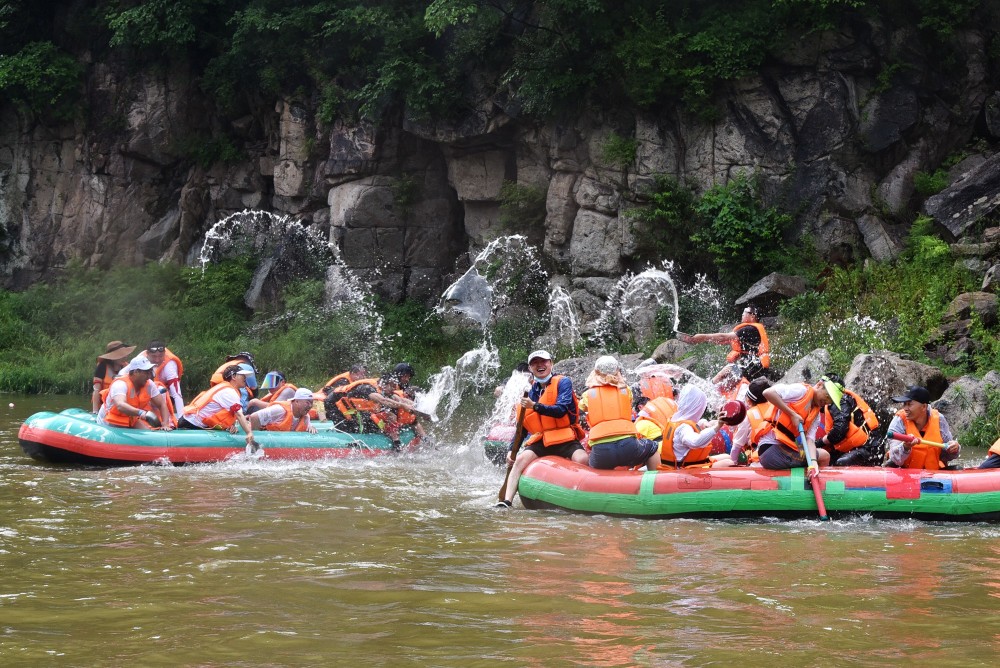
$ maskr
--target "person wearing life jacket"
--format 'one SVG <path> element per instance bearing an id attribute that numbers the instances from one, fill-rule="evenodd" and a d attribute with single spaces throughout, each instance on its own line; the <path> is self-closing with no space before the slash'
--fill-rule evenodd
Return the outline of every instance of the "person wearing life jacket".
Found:
<path id="1" fill-rule="evenodd" d="M 212 386 L 207 390 L 199 394 L 190 404 L 185 407 L 183 416 L 178 419 L 178 429 L 223 429 L 236 434 L 238 424 L 246 434 L 246 442 L 248 446 L 254 446 L 253 427 L 243 412 L 239 390 L 246 386 L 246 378 L 254 374 L 252 367 L 232 363 L 222 371 L 223 382 Z"/>
<path id="2" fill-rule="evenodd" d="M 590 451 L 589 466 L 598 469 L 613 469 L 617 467 L 631 467 L 646 466 L 647 470 L 657 470 L 659 463 L 658 447 L 655 442 L 639 436 L 632 420 L 632 393 L 623 376 L 618 361 L 612 356 L 602 356 L 597 359 L 593 370 L 586 380 L 587 389 L 579 402 L 580 411 L 585 411 L 590 428 L 589 437 Z"/>
<path id="3" fill-rule="evenodd" d="M 585 434 L 579 424 L 579 408 L 570 377 L 553 374 L 553 358 L 547 350 L 536 350 L 529 355 L 528 362 L 533 381 L 528 396 L 521 398 L 520 405 L 524 412 L 523 423 L 528 436 L 514 459 L 511 455 L 512 449 L 508 451 L 507 462 L 510 467 L 507 483 L 505 498 L 497 503 L 497 508 L 510 508 L 517 488 L 520 476 L 526 466 L 539 457 L 548 456 L 559 456 L 581 464 L 588 464 L 589 456 L 580 442 Z"/>
<path id="4" fill-rule="evenodd" d="M 677 401 L 666 397 L 659 397 L 649 400 L 643 396 L 639 401 L 640 405 L 635 417 L 635 424 L 637 432 L 642 437 L 658 443 L 661 441 L 663 430 L 667 428 L 669 422 L 677 409 Z"/>
<path id="5" fill-rule="evenodd" d="M 104 354 L 98 356 L 93 377 L 92 392 L 92 413 L 98 413 L 102 403 L 101 392 L 108 389 L 113 381 L 128 363 L 128 358 L 136 347 L 127 345 L 121 341 L 116 340 L 108 343 Z"/>
<path id="6" fill-rule="evenodd" d="M 703 391 L 692 384 L 687 384 L 682 388 L 677 400 L 677 409 L 663 431 L 660 448 L 660 469 L 669 470 L 698 466 L 705 467 L 710 466 L 710 454 L 713 446 L 712 441 L 719 429 L 719 420 L 706 422 L 702 420 L 707 404 L 707 397 Z"/>
<path id="7" fill-rule="evenodd" d="M 770 366 L 770 355 L 769 342 L 765 328 L 759 320 L 759 315 L 755 306 L 747 306 L 742 313 L 741 320 L 730 332 L 709 333 L 690 335 L 678 332 L 677 338 L 687 344 L 712 343 L 731 346 L 732 350 L 727 356 L 727 365 L 712 379 L 715 383 L 726 387 L 737 384 L 742 376 L 750 381 L 762 375 Z"/>
<path id="8" fill-rule="evenodd" d="M 817 442 L 818 446 L 828 450 L 831 455 L 831 465 L 836 466 L 880 466 L 882 462 L 882 453 L 878 444 L 869 435 L 880 425 L 877 417 L 867 402 L 857 394 L 845 388 L 840 377 L 834 374 L 827 374 L 821 379 L 828 384 L 831 397 L 831 403 L 823 407 L 822 412 L 825 433 Z"/>
<path id="9" fill-rule="evenodd" d="M 391 372 L 376 379 L 364 379 L 351 383 L 343 388 L 343 393 L 334 407 L 335 411 L 332 418 L 328 408 L 327 418 L 334 420 L 334 427 L 350 433 L 385 433 L 397 446 L 399 438 L 399 422 L 396 413 L 396 409 L 415 409 L 413 402 L 393 394 L 398 388 L 398 380 Z"/>
<path id="10" fill-rule="evenodd" d="M 154 340 L 149 343 L 142 354 L 156 366 L 153 380 L 160 383 L 167 388 L 174 415 L 182 414 L 185 403 L 182 395 L 181 380 L 183 373 L 183 363 L 166 345 L 162 340 Z"/>
<path id="11" fill-rule="evenodd" d="M 990 446 L 987 458 L 976 468 L 983 469 L 1000 468 L 1000 437 Z"/>
<path id="12" fill-rule="evenodd" d="M 213 386 L 224 382 L 223 371 L 231 365 L 244 363 L 249 365 L 255 377 L 258 371 L 252 354 L 248 352 L 240 352 L 234 355 L 227 355 L 224 363 L 218 367 L 211 377 L 209 385 Z M 251 389 L 257 389 L 255 380 L 252 385 L 246 385 Z"/>
<path id="13" fill-rule="evenodd" d="M 98 423 L 108 426 L 141 429 L 149 429 L 155 425 L 166 431 L 172 430 L 172 426 L 165 399 L 159 392 L 151 379 L 154 366 L 146 357 L 138 356 L 124 368 L 121 375 L 113 381 L 108 389 L 102 391 L 103 402 L 97 416 Z"/>
<path id="14" fill-rule="evenodd" d="M 729 454 L 724 456 L 720 455 L 717 459 L 713 458 L 713 468 L 720 468 L 730 466 L 746 466 L 758 461 L 757 447 L 762 435 L 772 428 L 771 424 L 765 420 L 764 411 L 769 405 L 763 395 L 764 391 L 772 385 L 768 379 L 759 377 L 747 385 L 743 400 L 746 411 L 744 420 L 737 425 L 732 437 L 732 446 Z M 724 461 L 727 456 L 729 461 Z"/>
<path id="15" fill-rule="evenodd" d="M 892 400 L 903 404 L 903 408 L 895 414 L 887 429 L 890 440 L 889 457 L 890 464 L 896 467 L 937 470 L 947 467 L 949 462 L 959 457 L 961 450 L 959 442 L 954 439 L 946 418 L 936 409 L 930 407 L 930 394 L 926 388 L 919 386 L 911 386 L 904 395 L 893 397 Z M 892 439 L 892 434 L 907 434 L 913 437 L 945 445 L 945 448 L 937 448 L 920 443 L 912 444 L 908 442 Z"/>
<path id="16" fill-rule="evenodd" d="M 799 424 L 803 427 L 805 434 L 805 444 L 816 463 L 816 468 L 810 467 L 806 475 L 811 478 L 818 473 L 818 468 L 829 465 L 831 455 L 825 450 L 816 448 L 816 434 L 822 421 L 821 408 L 831 402 L 829 383 L 822 380 L 813 385 L 802 383 L 773 385 L 762 392 L 769 405 L 764 413 L 772 428 L 760 437 L 758 450 L 760 454 L 759 464 L 764 468 L 772 470 L 781 470 L 807 467 L 807 459 L 799 444 Z"/>
<path id="17" fill-rule="evenodd" d="M 313 400 L 313 392 L 305 388 L 297 388 L 289 399 L 276 400 L 255 412 L 248 418 L 254 429 L 262 429 L 268 431 L 293 431 L 306 432 L 315 434 L 317 430 L 312 426 L 309 415 Z"/>
<path id="18" fill-rule="evenodd" d="M 349 370 L 336 375 L 330 378 L 316 395 L 322 395 L 324 401 L 329 398 L 330 394 L 349 384 L 366 378 L 369 376 L 367 368 L 364 364 L 356 364 L 351 366 Z M 333 401 L 334 402 L 340 398 L 336 397 Z"/>
<path id="19" fill-rule="evenodd" d="M 253 398 L 248 400 L 248 413 L 265 408 L 277 401 L 290 401 L 298 388 L 287 381 L 283 373 L 279 371 L 269 371 L 259 386 L 260 398 Z"/>

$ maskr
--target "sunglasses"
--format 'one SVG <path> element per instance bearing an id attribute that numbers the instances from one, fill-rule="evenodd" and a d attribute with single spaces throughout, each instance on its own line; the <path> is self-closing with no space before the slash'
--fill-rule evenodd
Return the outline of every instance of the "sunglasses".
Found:
<path id="1" fill-rule="evenodd" d="M 152 348 L 148 348 L 148 352 L 153 353 L 165 352 L 165 347 L 150 347 Z"/>

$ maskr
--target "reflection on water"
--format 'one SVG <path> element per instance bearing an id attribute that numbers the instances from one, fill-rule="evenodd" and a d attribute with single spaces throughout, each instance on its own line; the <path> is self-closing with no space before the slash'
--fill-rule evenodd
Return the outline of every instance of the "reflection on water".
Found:
<path id="1" fill-rule="evenodd" d="M 41 466 L 22 455 L 16 441 L 17 422 L 36 410 L 68 407 L 66 398 L 19 398 L 0 417 L 0 655 L 3 665 L 292 665 L 549 666 L 856 665 L 991 665 L 1000 641 L 990 626 L 1000 593 L 1000 526 L 868 520 L 775 522 L 645 521 L 490 508 L 502 478 L 473 444 L 447 442 L 434 451 L 387 461 L 352 459 L 299 464 L 243 461 L 185 468 L 76 469 Z"/>

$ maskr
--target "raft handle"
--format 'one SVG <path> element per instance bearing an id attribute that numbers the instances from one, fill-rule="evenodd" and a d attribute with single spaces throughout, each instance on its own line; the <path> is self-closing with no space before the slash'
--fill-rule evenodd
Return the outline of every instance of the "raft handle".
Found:
<path id="1" fill-rule="evenodd" d="M 930 493 L 944 493 L 948 494 L 952 493 L 952 481 L 948 480 L 923 480 L 920 484 L 920 489 L 921 493 L 927 492 Z"/>

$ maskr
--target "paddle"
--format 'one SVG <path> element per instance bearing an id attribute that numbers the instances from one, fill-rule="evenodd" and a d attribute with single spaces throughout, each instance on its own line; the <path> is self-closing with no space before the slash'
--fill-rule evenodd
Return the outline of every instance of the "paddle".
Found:
<path id="1" fill-rule="evenodd" d="M 918 443 L 936 448 L 947 449 L 950 445 L 941 443 L 935 442 L 920 438 L 916 436 L 905 433 L 892 433 L 889 438 L 907 443 L 912 446 Z"/>
<path id="2" fill-rule="evenodd" d="M 505 497 L 508 481 L 513 465 L 513 461 L 516 457 L 520 448 L 524 435 L 524 425 L 525 409 L 523 406 L 519 406 L 514 437 L 511 450 L 511 462 L 507 467 L 504 481 L 498 495 L 498 500 L 503 501 Z M 524 390 L 523 397 L 528 397 L 530 391 Z"/>
<path id="3" fill-rule="evenodd" d="M 819 482 L 818 465 L 815 459 L 808 449 L 803 425 L 800 421 L 798 425 L 800 446 L 803 450 L 806 459 L 808 470 L 815 468 L 813 474 L 809 478 L 815 497 L 820 520 L 825 521 L 829 520 L 825 505 L 819 486 Z"/>

